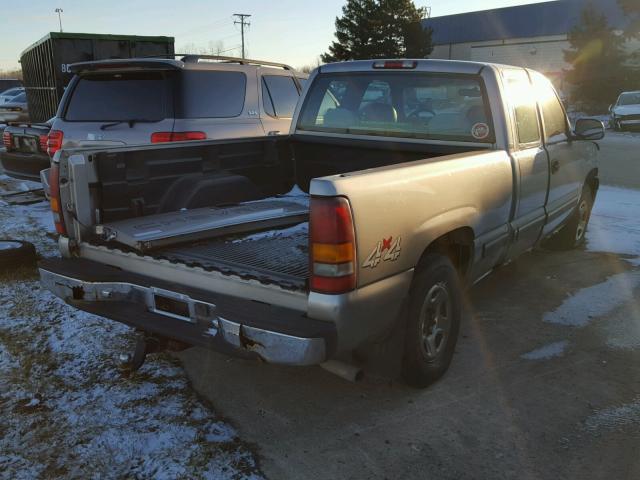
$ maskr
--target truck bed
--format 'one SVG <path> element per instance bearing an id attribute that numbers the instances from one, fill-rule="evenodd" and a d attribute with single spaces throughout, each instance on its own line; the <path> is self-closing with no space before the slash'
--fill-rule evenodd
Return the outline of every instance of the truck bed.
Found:
<path id="1" fill-rule="evenodd" d="M 238 235 L 222 237 L 155 250 L 147 254 L 153 257 L 204 269 L 210 271 L 216 271 L 279 286 L 286 289 L 297 290 L 306 290 L 309 275 L 308 260 L 308 222 L 303 222 L 296 225 L 283 228 L 272 229 Z"/>

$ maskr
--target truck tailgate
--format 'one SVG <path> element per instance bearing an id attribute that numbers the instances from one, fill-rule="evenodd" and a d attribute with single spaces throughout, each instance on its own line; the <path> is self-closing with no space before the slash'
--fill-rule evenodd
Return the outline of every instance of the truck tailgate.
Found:
<path id="1" fill-rule="evenodd" d="M 96 232 L 108 241 L 122 244 L 140 251 L 145 251 L 192 241 L 208 239 L 221 236 L 283 225 L 292 225 L 308 219 L 308 201 L 297 202 L 275 199 L 251 202 L 224 207 L 207 207 L 132 218 L 95 226 Z"/>

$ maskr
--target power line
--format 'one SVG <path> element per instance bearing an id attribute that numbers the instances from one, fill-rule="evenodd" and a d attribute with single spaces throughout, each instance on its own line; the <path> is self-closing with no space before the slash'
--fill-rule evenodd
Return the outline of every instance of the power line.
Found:
<path id="1" fill-rule="evenodd" d="M 207 31 L 214 27 L 218 27 L 218 26 L 222 27 L 222 25 L 228 22 L 233 16 L 229 16 L 224 18 L 220 18 L 212 22 L 208 22 L 208 23 L 176 34 L 176 36 L 190 36 L 202 31 Z"/>
<path id="2" fill-rule="evenodd" d="M 244 27 L 246 26 L 250 26 L 249 22 L 245 21 L 245 18 L 247 18 L 251 16 L 250 14 L 233 14 L 234 16 L 239 18 L 239 20 L 234 21 L 234 24 L 240 24 L 241 26 L 242 48 L 242 58 L 245 58 L 245 42 Z"/>

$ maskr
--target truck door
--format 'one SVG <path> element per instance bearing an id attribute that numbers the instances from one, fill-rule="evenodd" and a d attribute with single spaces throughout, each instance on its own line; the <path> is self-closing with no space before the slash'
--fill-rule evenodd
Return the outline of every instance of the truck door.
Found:
<path id="1" fill-rule="evenodd" d="M 550 81 L 537 72 L 530 72 L 534 83 L 535 93 L 539 103 L 543 122 L 545 147 L 549 157 L 550 171 L 549 191 L 546 208 L 548 217 L 543 232 L 545 236 L 557 229 L 569 216 L 578 202 L 581 193 L 582 183 L 586 176 L 584 161 L 586 157 L 585 142 L 572 142 L 570 136 L 570 127 L 563 107 Z"/>
<path id="2" fill-rule="evenodd" d="M 514 197 L 516 201 L 513 218 L 511 223 L 514 233 L 514 240 L 509 250 L 508 258 L 512 259 L 533 247 L 539 238 L 546 219 L 545 205 L 549 178 L 549 165 L 547 153 L 542 143 L 542 133 L 535 96 L 532 92 L 532 84 L 526 71 L 522 69 L 508 69 L 503 71 L 504 88 L 514 130 L 515 148 L 511 155 L 514 161 Z"/>

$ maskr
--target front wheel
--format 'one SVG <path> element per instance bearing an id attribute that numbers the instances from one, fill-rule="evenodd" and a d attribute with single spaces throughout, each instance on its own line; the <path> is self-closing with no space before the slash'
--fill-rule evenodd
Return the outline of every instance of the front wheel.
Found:
<path id="1" fill-rule="evenodd" d="M 560 230 L 546 241 L 544 246 L 552 250 L 567 250 L 578 247 L 583 244 L 586 238 L 586 233 L 594 202 L 594 194 L 589 186 L 584 187 L 577 207 L 568 221 Z"/>
<path id="2" fill-rule="evenodd" d="M 462 313 L 462 290 L 456 269 L 447 256 L 432 253 L 422 262 L 424 266 L 416 274 L 410 295 L 403 363 L 403 377 L 409 385 L 420 388 L 424 388 L 439 379 L 447 370 L 451 362 L 457 340 Z"/>

